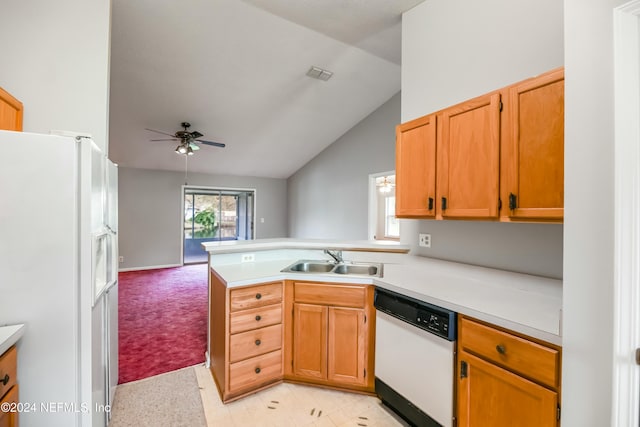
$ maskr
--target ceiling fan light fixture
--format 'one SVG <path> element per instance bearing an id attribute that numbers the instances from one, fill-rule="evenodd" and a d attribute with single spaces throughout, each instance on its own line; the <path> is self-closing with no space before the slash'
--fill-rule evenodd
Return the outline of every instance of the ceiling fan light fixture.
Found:
<path id="1" fill-rule="evenodd" d="M 189 146 L 188 145 L 186 154 L 189 155 L 193 155 L 194 153 L 194 152 L 191 146 Z"/>
<path id="2" fill-rule="evenodd" d="M 175 151 L 177 154 L 181 154 L 183 155 L 188 153 L 188 147 L 183 144 L 181 144 L 177 146 Z"/>
<path id="3" fill-rule="evenodd" d="M 377 185 L 381 193 L 390 193 L 395 185 L 396 184 L 392 183 L 385 175 L 382 180 L 377 182 Z"/>

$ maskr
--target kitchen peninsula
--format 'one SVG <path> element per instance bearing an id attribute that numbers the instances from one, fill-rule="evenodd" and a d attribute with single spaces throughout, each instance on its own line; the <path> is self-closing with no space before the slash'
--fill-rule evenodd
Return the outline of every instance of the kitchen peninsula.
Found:
<path id="1" fill-rule="evenodd" d="M 549 349 L 548 387 L 555 393 L 559 390 L 559 354 L 562 342 L 561 322 L 562 284 L 559 280 L 409 255 L 409 247 L 395 243 L 290 239 L 267 239 L 241 242 L 214 242 L 202 244 L 209 254 L 209 338 L 207 359 L 223 400 L 230 401 L 284 380 L 370 393 L 374 392 L 375 309 L 373 305 L 374 291 L 377 287 L 456 312 L 471 332 L 479 320 L 477 328 L 496 327 L 487 332 L 489 339 L 496 337 L 513 346 L 522 344 L 527 350 Z M 282 271 L 302 259 L 328 263 L 337 262 L 324 250 L 339 251 L 345 263 L 382 263 L 382 276 L 363 274 L 337 274 L 333 272 L 312 272 Z M 501 366 L 517 374 L 528 367 L 510 367 L 511 360 L 506 359 Z M 338 329 L 351 332 L 335 338 Z M 345 353 L 337 351 L 339 347 L 348 348 Z M 321 338 L 315 341 L 308 337 L 317 335 Z M 302 324 L 306 330 L 298 334 Z"/>

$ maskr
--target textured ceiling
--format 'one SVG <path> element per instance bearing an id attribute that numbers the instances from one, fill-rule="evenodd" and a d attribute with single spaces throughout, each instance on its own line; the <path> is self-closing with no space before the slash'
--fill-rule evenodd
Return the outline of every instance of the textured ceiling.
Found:
<path id="1" fill-rule="evenodd" d="M 204 147 L 188 159 L 188 170 L 207 173 L 286 178 L 400 90 L 400 14 L 422 1 L 358 0 L 185 0 L 178 2 L 159 2 L 155 0 L 113 0 L 112 21 L 110 119 L 110 158 L 122 166 L 184 171 L 185 158 L 174 153 L 175 143 L 149 141 L 162 136 L 145 130 L 149 128 L 171 133 L 179 130 L 181 121 L 191 121 L 192 129 L 204 133 L 203 139 L 227 143 L 227 148 Z M 328 82 L 311 79 L 304 75 L 312 64 L 335 73 Z"/>

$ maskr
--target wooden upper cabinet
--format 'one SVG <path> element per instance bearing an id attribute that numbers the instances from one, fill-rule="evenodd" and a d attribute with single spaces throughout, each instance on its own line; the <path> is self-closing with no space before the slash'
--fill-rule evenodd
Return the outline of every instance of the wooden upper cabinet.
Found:
<path id="1" fill-rule="evenodd" d="M 0 130 L 22 131 L 23 113 L 23 104 L 6 91 L 0 87 Z"/>
<path id="2" fill-rule="evenodd" d="M 439 116 L 440 139 L 438 149 L 438 217 L 447 218 L 465 218 L 490 219 L 498 217 L 499 192 L 500 127 L 501 93 L 494 92 L 443 110 Z"/>
<path id="3" fill-rule="evenodd" d="M 430 115 L 396 126 L 396 217 L 415 218 L 435 218 L 436 176 L 436 115 Z"/>
<path id="4" fill-rule="evenodd" d="M 506 116 L 508 120 L 504 136 L 502 157 L 503 167 L 502 199 L 503 203 L 501 217 L 505 220 L 563 220 L 564 193 L 564 69 L 557 69 L 509 87 Z"/>

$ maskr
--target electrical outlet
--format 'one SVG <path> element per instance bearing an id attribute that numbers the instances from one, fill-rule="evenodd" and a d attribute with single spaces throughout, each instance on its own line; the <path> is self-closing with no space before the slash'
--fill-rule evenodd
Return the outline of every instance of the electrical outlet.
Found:
<path id="1" fill-rule="evenodd" d="M 419 236 L 419 246 L 422 247 L 430 248 L 431 246 L 431 236 L 430 234 L 426 234 L 420 233 Z"/>
<path id="2" fill-rule="evenodd" d="M 124 256 L 119 256 L 119 263 L 123 263 L 124 261 Z"/>
<path id="3" fill-rule="evenodd" d="M 255 254 L 242 254 L 241 262 L 254 262 L 255 260 Z"/>

